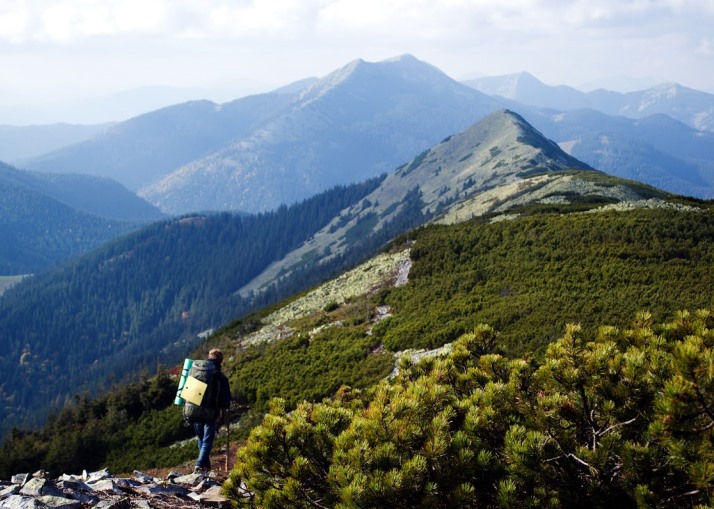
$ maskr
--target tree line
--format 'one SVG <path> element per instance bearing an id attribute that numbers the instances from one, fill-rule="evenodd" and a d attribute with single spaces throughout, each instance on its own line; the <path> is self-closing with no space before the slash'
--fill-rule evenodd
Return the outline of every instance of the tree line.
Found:
<path id="1" fill-rule="evenodd" d="M 223 324 L 263 303 L 240 298 L 235 292 L 271 263 L 299 245 L 325 225 L 344 208 L 360 200 L 378 185 L 382 178 L 376 178 L 364 183 L 339 187 L 292 206 L 283 206 L 272 212 L 246 216 L 227 213 L 189 216 L 159 222 L 107 244 L 56 269 L 28 278 L 5 293 L 0 300 L 0 368 L 4 374 L 0 389 L 0 424 L 38 425 L 42 422 L 51 408 L 61 409 L 76 394 L 87 392 L 96 394 L 120 381 L 127 373 L 135 373 L 143 366 L 153 366 L 157 360 L 172 362 L 183 357 L 197 342 L 197 333 Z"/>

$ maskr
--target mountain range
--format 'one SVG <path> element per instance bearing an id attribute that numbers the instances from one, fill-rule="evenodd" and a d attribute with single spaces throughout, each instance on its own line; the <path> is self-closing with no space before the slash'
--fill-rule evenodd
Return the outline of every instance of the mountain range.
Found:
<path id="1" fill-rule="evenodd" d="M 220 106 L 209 101 L 194 101 L 175 105 L 141 115 L 115 125 L 96 137 L 25 162 L 24 167 L 36 171 L 63 173 L 76 172 L 79 167 L 87 173 L 117 180 L 134 192 L 189 162 L 202 157 L 236 137 L 245 135 L 272 116 L 274 110 L 280 108 L 290 97 L 279 94 L 267 94 L 247 98 Z"/>
<path id="2" fill-rule="evenodd" d="M 511 101 L 509 107 L 520 112 L 548 137 L 556 141 L 569 153 L 594 167 L 613 175 L 641 181 L 675 193 L 705 198 L 714 197 L 714 141 L 711 119 L 714 114 L 714 95 L 686 88 L 676 84 L 660 85 L 640 92 L 619 93 L 601 90 L 585 93 L 568 86 L 548 86 L 526 72 L 508 75 L 471 80 L 466 83 L 485 93 Z"/>
<path id="3" fill-rule="evenodd" d="M 639 181 L 676 193 L 710 199 L 714 194 L 714 132 L 694 129 L 664 114 L 652 115 L 638 120 L 619 116 L 612 116 L 590 109 L 581 109 L 563 112 L 520 105 L 519 109 L 530 122 L 550 138 L 556 141 L 567 152 L 594 167 L 609 174 Z"/>
<path id="4" fill-rule="evenodd" d="M 21 166 L 23 160 L 39 156 L 89 139 L 99 134 L 112 125 L 111 123 L 83 125 L 77 124 L 58 123 L 58 124 L 21 126 L 9 125 L 0 125 L 0 161 Z"/>
<path id="5" fill-rule="evenodd" d="M 550 174 L 564 170 L 593 170 L 589 166 L 568 155 L 534 129 L 520 116 L 510 111 L 504 110 L 489 115 L 473 126 L 458 134 L 447 138 L 389 174 L 382 184 L 360 202 L 345 210 L 299 248 L 275 263 L 240 291 L 245 295 L 260 290 L 316 263 L 323 264 L 353 248 L 356 241 L 364 242 L 370 235 L 390 229 L 392 223 L 402 224 L 407 213 L 419 221 L 404 225 L 411 228 L 438 216 L 443 221 L 462 221 L 487 214 L 499 214 L 520 201 L 527 202 L 567 195 L 574 192 L 585 199 L 603 194 L 615 200 L 625 200 L 637 196 L 629 191 L 615 192 L 616 187 L 605 190 L 596 185 L 586 186 L 577 178 L 577 191 L 570 188 L 571 177 Z"/>
<path id="6" fill-rule="evenodd" d="M 526 71 L 502 76 L 486 77 L 466 81 L 465 83 L 489 95 L 497 96 L 531 105 L 563 111 L 587 108 L 596 110 L 609 115 L 640 119 L 657 114 L 665 114 L 697 130 L 714 131 L 714 95 L 685 87 L 675 83 L 661 84 L 646 90 L 622 93 L 605 90 L 597 90 L 590 92 L 583 92 L 568 86 L 553 86 L 545 84 Z"/>
<path id="7" fill-rule="evenodd" d="M 2 425 L 39 423 L 53 407 L 60 407 L 78 391 L 100 391 L 155 361 L 174 363 L 199 341 L 198 334 L 334 276 L 365 259 L 401 233 L 431 221 L 456 222 L 519 212 L 533 206 L 566 212 L 608 204 L 666 200 L 668 194 L 642 184 L 608 176 L 573 158 L 511 111 L 501 109 L 461 133 L 444 139 L 386 176 L 356 186 L 338 187 L 291 207 L 256 215 L 196 215 L 162 221 L 105 245 L 58 268 L 24 280 L 9 290 L 0 298 L 0 366 L 7 377 L 0 388 Z"/>
<path id="8" fill-rule="evenodd" d="M 266 94 L 252 95 L 221 105 L 205 100 L 178 104 L 121 122 L 82 142 L 24 161 L 23 167 L 42 172 L 81 172 L 113 178 L 169 214 L 222 210 L 257 212 L 296 202 L 331 187 L 359 181 L 387 172 L 411 157 L 504 106 L 519 113 L 571 153 L 592 166 L 615 175 L 641 180 L 669 191 L 704 198 L 714 197 L 714 180 L 712 176 L 711 133 L 707 129 L 713 96 L 678 86 L 625 94 L 602 91 L 585 93 L 566 87 L 550 87 L 525 74 L 459 83 L 436 68 L 409 55 L 374 63 L 356 60 L 322 78 L 310 78 Z M 683 140 L 686 132 L 686 144 L 668 143 L 672 139 Z M 661 112 L 688 125 L 668 121 Z M 628 123 L 623 115 L 638 117 Z"/>
<path id="9" fill-rule="evenodd" d="M 46 222 L 42 230 L 47 237 L 63 241 L 39 242 L 39 230 L 21 225 L 42 224 L 45 207 L 30 205 L 38 197 L 21 199 L 18 191 L 8 191 L 11 209 L 24 211 L 21 218 L 10 212 L 5 214 L 6 236 L 14 239 L 5 250 L 5 274 L 36 272 L 96 244 L 82 241 L 69 248 L 67 228 L 85 232 L 86 213 L 117 221 L 145 221 L 163 217 L 155 207 L 176 215 L 198 210 L 266 211 L 311 196 L 318 190 L 359 181 L 390 170 L 409 158 L 502 106 L 517 112 L 570 155 L 608 174 L 647 183 L 667 191 L 705 199 L 714 196 L 714 132 L 694 128 L 674 119 L 679 111 L 700 111 L 705 119 L 707 94 L 690 94 L 700 102 L 686 102 L 684 93 L 671 97 L 643 92 L 637 97 L 654 97 L 651 107 L 668 112 L 633 119 L 579 106 L 594 104 L 591 96 L 566 87 L 550 87 L 525 74 L 480 80 L 481 87 L 489 96 L 456 82 L 429 64 L 407 55 L 375 64 L 357 60 L 323 78 L 309 78 L 265 94 L 246 97 L 224 104 L 196 101 L 166 107 L 119 123 L 99 126 L 52 126 L 0 127 L 1 149 L 18 157 L 35 154 L 21 164 L 32 172 L 12 171 L 12 182 L 81 212 L 72 222 L 64 211 L 52 214 L 64 222 Z M 102 235 L 87 234 L 98 242 L 127 229 L 101 227 Z M 57 150 L 37 157 L 37 151 L 60 146 Z M 154 205 L 133 195 L 136 191 Z"/>
<path id="10" fill-rule="evenodd" d="M 271 209 L 281 203 L 291 203 L 338 184 L 360 181 L 383 173 L 446 136 L 464 128 L 496 108 L 496 101 L 455 82 L 439 70 L 410 56 L 372 64 L 358 60 L 332 73 L 297 94 L 277 118 L 263 125 L 249 136 L 238 140 L 206 157 L 180 168 L 165 178 L 141 191 L 142 195 L 165 210 L 176 210 L 176 204 L 196 210 L 211 204 L 216 208 L 256 211 Z M 199 182 L 206 191 L 213 189 L 212 196 L 195 197 Z"/>
<path id="11" fill-rule="evenodd" d="M 273 93 L 247 97 L 220 106 L 206 101 L 178 105 L 137 117 L 112 127 L 99 137 L 27 162 L 25 167 L 36 170 L 62 172 L 84 167 L 87 172 L 115 178 L 166 212 L 173 214 L 204 210 L 240 210 L 248 212 L 264 211 L 300 200 L 338 184 L 361 181 L 387 171 L 446 136 L 459 131 L 500 106 L 498 101 L 456 82 L 434 67 L 408 55 L 376 64 L 357 60 L 304 88 L 287 87 Z"/>

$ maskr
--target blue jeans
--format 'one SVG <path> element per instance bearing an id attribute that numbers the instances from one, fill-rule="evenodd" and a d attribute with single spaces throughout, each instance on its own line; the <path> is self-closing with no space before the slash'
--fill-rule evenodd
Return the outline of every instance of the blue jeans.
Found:
<path id="1" fill-rule="evenodd" d="M 198 440 L 198 445 L 199 455 L 196 464 L 197 467 L 210 468 L 210 454 L 213 444 L 217 428 L 217 421 L 205 423 L 201 422 L 193 422 L 193 428 Z"/>

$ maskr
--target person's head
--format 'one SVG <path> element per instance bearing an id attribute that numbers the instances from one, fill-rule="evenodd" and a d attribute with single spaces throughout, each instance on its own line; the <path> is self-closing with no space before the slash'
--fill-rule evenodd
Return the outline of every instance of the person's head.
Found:
<path id="1" fill-rule="evenodd" d="M 223 358 L 223 354 L 221 350 L 216 348 L 211 350 L 210 350 L 208 354 L 208 360 L 212 361 L 220 368 Z"/>

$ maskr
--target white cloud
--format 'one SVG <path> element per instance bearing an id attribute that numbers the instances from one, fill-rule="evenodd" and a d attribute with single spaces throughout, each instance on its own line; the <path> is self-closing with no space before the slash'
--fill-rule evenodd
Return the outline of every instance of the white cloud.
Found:
<path id="1" fill-rule="evenodd" d="M 402 35 L 420 35 L 423 31 L 430 34 L 439 33 L 449 33 L 458 34 L 462 29 L 471 28 L 487 27 L 493 23 L 511 19 L 522 9 L 528 9 L 534 1 L 522 0 L 504 0 L 500 2 L 490 2 L 478 0 L 334 0 L 320 10 L 319 17 L 320 27 L 335 32 L 342 30 L 377 32 L 392 32 Z"/>
<path id="2" fill-rule="evenodd" d="M 325 1 L 299 0 L 252 0 L 248 1 L 184 0 L 25 0 L 16 0 L 9 4 L 0 6 L 0 39 L 16 43 L 39 41 L 74 42 L 95 36 L 117 36 L 141 34 L 172 38 L 180 38 L 189 35 L 194 38 L 236 37 L 260 35 L 274 35 L 290 30 L 301 28 Z"/>
<path id="3" fill-rule="evenodd" d="M 231 38 L 252 37 L 261 35 L 278 36 L 299 31 L 304 28 L 310 18 L 311 13 L 318 7 L 315 2 L 295 0 L 254 0 L 249 2 L 228 3 L 220 3 L 207 8 L 208 14 L 207 20 L 208 24 L 203 27 L 205 31 L 204 36 L 213 37 L 217 35 Z"/>
<path id="4" fill-rule="evenodd" d="M 82 76 L 88 88 L 91 80 L 106 85 L 165 83 L 228 82 L 246 78 L 278 85 L 310 75 L 321 76 L 357 57 L 374 61 L 409 52 L 458 78 L 477 72 L 497 74 L 527 70 L 546 82 L 575 84 L 606 75 L 636 74 L 714 87 L 714 71 L 703 65 L 713 54 L 714 0 L 0 0 L 0 68 L 26 61 L 33 62 L 32 69 L 13 74 L 15 80 L 54 81 L 72 85 L 80 68 L 102 69 Z"/>
<path id="5" fill-rule="evenodd" d="M 697 53 L 704 57 L 714 57 L 714 39 L 711 38 L 704 37 L 700 39 L 699 44 L 697 48 Z"/>
<path id="6" fill-rule="evenodd" d="M 28 21 L 27 13 L 19 9 L 6 7 L 0 11 L 0 40 L 6 40 L 15 43 L 19 43 L 23 41 L 27 29 Z"/>
<path id="7" fill-rule="evenodd" d="M 151 32 L 158 29 L 165 28 L 165 24 L 168 19 L 171 8 L 170 2 L 163 0 L 121 0 L 115 2 L 112 6 L 111 16 L 117 32 Z"/>
<path id="8" fill-rule="evenodd" d="M 0 38 L 9 41 L 74 41 L 98 35 L 116 35 L 142 33 L 165 37 L 190 35 L 195 38 L 275 36 L 319 29 L 331 34 L 343 31 L 354 33 L 359 31 L 383 35 L 396 34 L 415 37 L 426 34 L 460 34 L 462 30 L 473 29 L 540 32 L 559 32 L 618 24 L 618 20 L 638 21 L 640 29 L 684 13 L 714 13 L 714 3 L 710 0 L 238 0 L 6 0 L 0 10 Z"/>
<path id="9" fill-rule="evenodd" d="M 167 0 L 112 0 L 99 2 L 92 0 L 58 0 L 54 1 L 29 0 L 15 2 L 0 8 L 0 38 L 16 44 L 28 42 L 74 42 L 95 36 L 117 35 L 143 33 L 165 33 L 169 27 L 167 23 L 172 10 L 177 5 Z"/>

